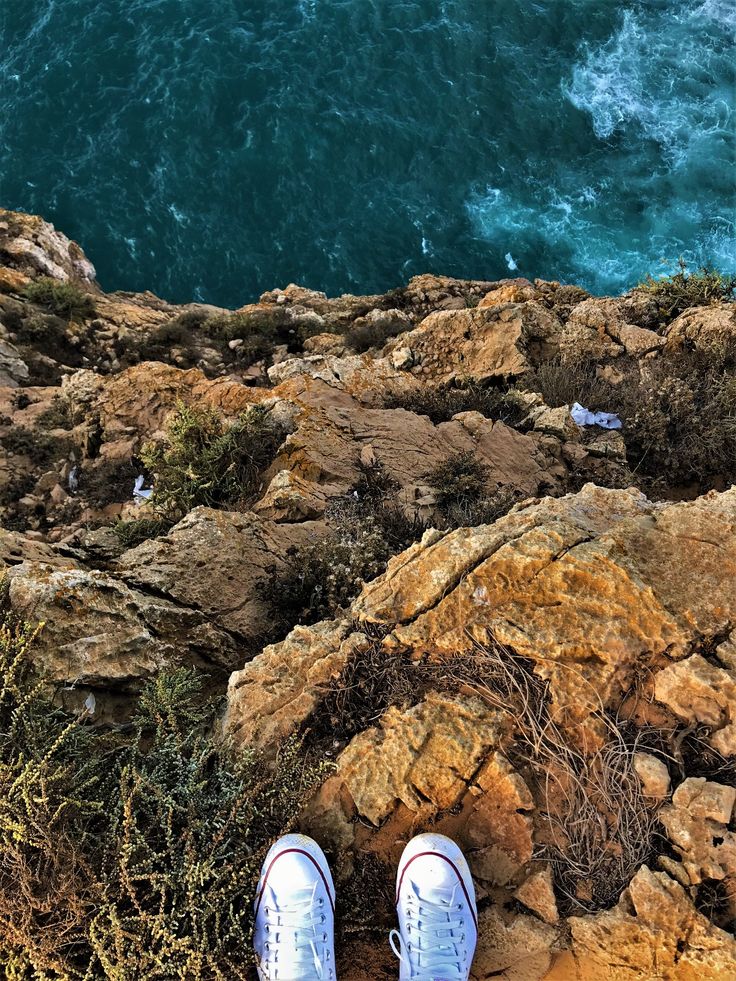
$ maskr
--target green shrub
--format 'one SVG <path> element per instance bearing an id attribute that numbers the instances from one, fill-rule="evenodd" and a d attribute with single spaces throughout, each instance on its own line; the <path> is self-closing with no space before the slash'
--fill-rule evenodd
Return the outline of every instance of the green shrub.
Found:
<path id="1" fill-rule="evenodd" d="M 265 410 L 258 405 L 250 406 L 232 425 L 227 426 L 216 411 L 207 407 L 188 407 L 180 402 L 167 428 L 166 441 L 162 444 L 146 444 L 141 453 L 141 459 L 147 469 L 155 475 L 152 503 L 156 511 L 168 520 L 176 520 L 198 505 L 216 508 L 247 504 L 257 491 L 262 471 L 268 466 L 283 438 L 283 432 L 274 424 Z"/>
<path id="2" fill-rule="evenodd" d="M 401 408 L 419 415 L 427 415 L 434 424 L 450 421 L 457 414 L 463 412 L 478 412 L 487 418 L 502 421 L 513 426 L 521 420 L 523 414 L 499 389 L 485 386 L 474 380 L 470 379 L 460 385 L 423 386 L 412 391 L 389 399 L 386 408 Z"/>
<path id="3" fill-rule="evenodd" d="M 37 315 L 24 319 L 18 331 L 19 338 L 22 342 L 36 346 L 46 345 L 57 346 L 64 341 L 67 325 L 61 318 L 54 315 Z"/>
<path id="4" fill-rule="evenodd" d="M 274 324 L 266 318 L 257 319 L 252 315 L 234 313 L 212 317 L 206 323 L 206 331 L 215 339 L 225 343 L 238 338 L 244 342 L 235 349 L 234 357 L 246 366 L 268 359 L 272 356 L 277 334 Z"/>
<path id="5" fill-rule="evenodd" d="M 733 300 L 736 293 L 736 277 L 724 276 L 712 268 L 703 267 L 696 272 L 688 273 L 686 263 L 681 258 L 678 263 L 678 271 L 672 275 L 657 279 L 650 275 L 636 288 L 653 296 L 661 309 L 664 320 L 671 320 L 690 307 L 707 305 L 717 302 Z"/>
<path id="6" fill-rule="evenodd" d="M 24 295 L 32 302 L 45 307 L 53 313 L 71 320 L 81 320 L 93 317 L 96 312 L 93 297 L 72 283 L 58 281 L 48 277 L 40 277 L 27 285 L 24 290 Z"/>
<path id="7" fill-rule="evenodd" d="M 8 977 L 63 980 L 100 978 L 115 981 L 195 981 L 248 978 L 252 898 L 260 865 L 272 839 L 292 829 L 295 817 L 325 772 L 323 767 L 306 763 L 296 742 L 282 747 L 273 766 L 250 750 L 235 754 L 211 735 L 217 705 L 204 697 L 201 678 L 184 669 L 157 678 L 145 688 L 131 726 L 110 731 L 54 709 L 41 686 L 27 683 L 27 654 L 35 635 L 26 626 L 10 624 L 6 618 L 0 632 L 0 960 Z"/>
<path id="8" fill-rule="evenodd" d="M 167 361 L 174 347 L 181 347 L 190 354 L 189 360 L 192 365 L 196 355 L 189 350 L 195 342 L 188 327 L 176 319 L 158 327 L 145 337 L 138 347 L 137 353 L 141 361 Z"/>

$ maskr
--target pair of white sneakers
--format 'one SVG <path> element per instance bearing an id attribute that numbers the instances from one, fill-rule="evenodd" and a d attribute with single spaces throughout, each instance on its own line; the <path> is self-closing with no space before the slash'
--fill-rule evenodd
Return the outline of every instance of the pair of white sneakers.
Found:
<path id="1" fill-rule="evenodd" d="M 477 911 L 471 874 L 463 853 L 451 839 L 439 834 L 422 834 L 410 840 L 402 855 L 397 872 L 396 901 L 399 929 L 391 932 L 390 943 L 400 962 L 400 981 L 468 981 L 477 939 Z M 335 888 L 325 855 L 313 839 L 297 834 L 284 836 L 271 849 L 264 863 L 256 895 L 254 940 L 260 981 L 335 981 L 334 938 Z"/>

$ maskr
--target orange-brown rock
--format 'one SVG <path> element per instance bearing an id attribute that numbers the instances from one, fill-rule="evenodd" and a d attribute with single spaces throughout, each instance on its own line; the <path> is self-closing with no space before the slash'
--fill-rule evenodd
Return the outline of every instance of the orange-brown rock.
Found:
<path id="1" fill-rule="evenodd" d="M 413 650 L 449 656 L 469 649 L 473 638 L 487 643 L 492 637 L 534 660 L 540 673 L 551 678 L 555 710 L 561 717 L 582 718 L 602 701 L 609 702 L 630 684 L 636 665 L 666 651 L 673 657 L 683 657 L 701 636 L 715 636 L 727 629 L 736 615 L 736 593 L 723 585 L 736 579 L 736 489 L 682 504 L 652 504 L 636 491 L 609 491 L 588 484 L 579 494 L 520 506 L 493 525 L 455 531 L 410 548 L 391 562 L 386 573 L 368 585 L 354 604 L 354 613 L 362 622 L 396 626 L 393 632 L 396 642 Z M 689 576 L 680 575 L 685 562 Z"/>
<path id="2" fill-rule="evenodd" d="M 414 330 L 402 336 L 395 344 L 411 349 L 416 366 L 412 371 L 436 383 L 471 377 L 479 380 L 514 377 L 523 374 L 543 351 L 551 356 L 557 347 L 562 324 L 555 315 L 535 300 L 522 303 L 505 303 L 498 306 L 435 312 L 431 314 Z"/>
<path id="3" fill-rule="evenodd" d="M 710 347 L 736 343 L 736 306 L 732 303 L 724 303 L 701 307 L 693 307 L 686 310 L 670 323 L 665 332 L 667 351 L 678 351 L 684 348 L 694 348 L 698 350 L 706 350 Z"/>
<path id="4" fill-rule="evenodd" d="M 733 936 L 715 926 L 695 908 L 682 887 L 665 873 L 652 871 L 645 866 L 638 871 L 615 909 L 594 915 L 571 918 L 573 961 L 567 961 L 570 981 L 630 981 L 634 979 L 662 979 L 666 981 L 722 981 L 733 976 L 733 968 L 736 963 L 736 942 Z"/>

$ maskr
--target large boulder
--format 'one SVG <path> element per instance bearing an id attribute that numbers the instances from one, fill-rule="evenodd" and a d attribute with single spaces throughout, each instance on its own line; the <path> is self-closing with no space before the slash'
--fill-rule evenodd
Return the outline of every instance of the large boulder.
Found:
<path id="1" fill-rule="evenodd" d="M 403 335 L 386 348 L 410 348 L 415 366 L 411 372 L 435 383 L 471 377 L 480 380 L 511 378 L 521 375 L 540 357 L 553 355 L 557 348 L 562 325 L 556 315 L 538 302 L 532 300 L 521 303 L 503 303 L 495 306 L 433 312 L 412 331 Z"/>
<path id="2" fill-rule="evenodd" d="M 125 552 L 115 564 L 116 574 L 129 586 L 163 597 L 185 609 L 194 610 L 247 647 L 260 646 L 272 631 L 273 610 L 264 596 L 262 587 L 269 578 L 285 568 L 294 549 L 322 538 L 326 529 L 319 523 L 277 524 L 254 514 L 222 511 L 199 507 L 193 510 L 165 536 L 147 541 Z"/>
<path id="3" fill-rule="evenodd" d="M 722 303 L 701 307 L 692 307 L 686 310 L 670 323 L 665 332 L 667 352 L 674 352 L 690 348 L 706 351 L 710 348 L 736 344 L 736 303 Z"/>
<path id="4" fill-rule="evenodd" d="M 0 209 L 0 257 L 2 264 L 15 270 L 27 280 L 39 276 L 46 276 L 62 281 L 73 281 L 92 291 L 96 291 L 95 270 L 79 246 L 40 217 Z"/>
<path id="5" fill-rule="evenodd" d="M 559 718 L 582 719 L 602 702 L 608 703 L 626 689 L 642 664 L 685 657 L 703 637 L 715 637 L 730 629 L 736 615 L 736 594 L 729 584 L 736 580 L 736 489 L 680 504 L 653 504 L 637 491 L 611 491 L 588 484 L 579 494 L 521 505 L 493 525 L 453 531 L 411 547 L 391 562 L 386 573 L 368 585 L 352 607 L 358 622 L 392 628 L 396 644 L 447 658 L 471 649 L 473 642 L 501 642 L 534 661 L 540 674 L 551 679 L 554 708 Z"/>

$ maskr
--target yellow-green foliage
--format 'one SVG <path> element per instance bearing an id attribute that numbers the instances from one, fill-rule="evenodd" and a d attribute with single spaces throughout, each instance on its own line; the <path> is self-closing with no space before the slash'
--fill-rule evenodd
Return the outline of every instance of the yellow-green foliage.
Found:
<path id="1" fill-rule="evenodd" d="M 155 476 L 153 505 L 158 513 L 169 519 L 178 519 L 199 505 L 217 508 L 247 503 L 258 487 L 261 472 L 270 463 L 283 435 L 264 409 L 256 405 L 249 407 L 232 425 L 227 426 L 216 411 L 208 407 L 190 407 L 180 402 L 168 427 L 165 444 L 147 444 L 140 454 L 145 465 Z"/>
<path id="2" fill-rule="evenodd" d="M 34 280 L 25 287 L 24 294 L 29 300 L 42 306 L 54 313 L 69 320 L 81 320 L 94 316 L 96 312 L 93 297 L 72 283 L 60 282 L 48 277 L 41 277 Z"/>
<path id="3" fill-rule="evenodd" d="M 678 271 L 672 275 L 657 279 L 649 275 L 643 283 L 639 284 L 638 289 L 648 292 L 655 297 L 666 318 L 671 319 L 689 307 L 708 305 L 715 302 L 732 300 L 736 291 L 736 277 L 727 277 L 712 269 L 704 267 L 693 273 L 688 273 L 686 263 L 681 258 L 678 263 Z"/>
<path id="4" fill-rule="evenodd" d="M 297 812 L 322 775 L 322 768 L 305 764 L 297 744 L 283 746 L 274 765 L 268 765 L 254 752 L 233 753 L 212 735 L 215 706 L 204 697 L 201 679 L 187 669 L 159 676 L 142 692 L 136 717 L 128 729 L 110 731 L 53 708 L 42 685 L 27 682 L 27 653 L 35 632 L 6 618 L 0 630 L 0 970 L 12 981 L 62 981 L 104 979 L 115 981 L 202 981 L 247 978 L 250 945 L 252 895 L 262 859 L 273 838 L 291 828 Z"/>

